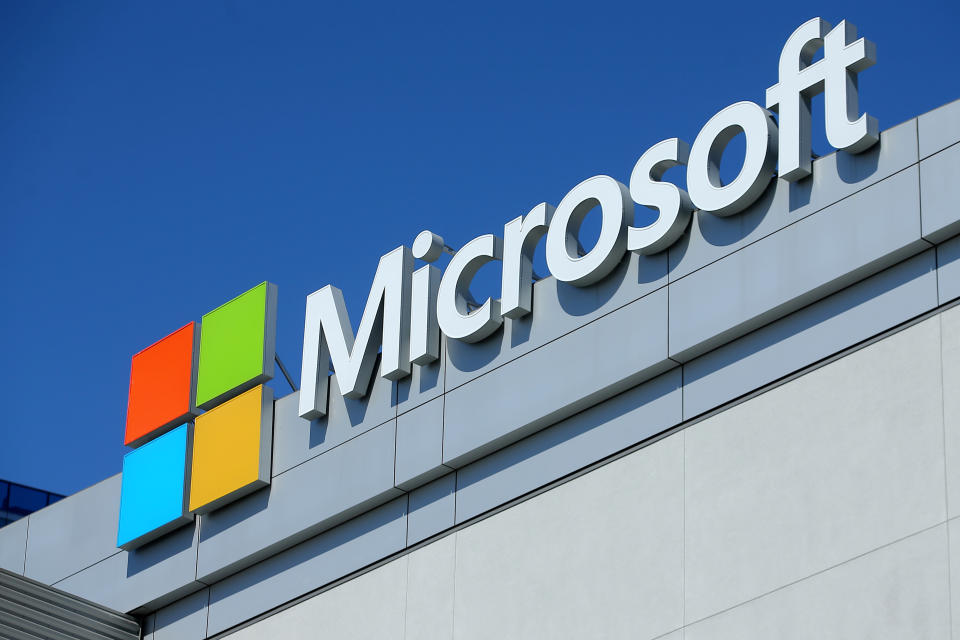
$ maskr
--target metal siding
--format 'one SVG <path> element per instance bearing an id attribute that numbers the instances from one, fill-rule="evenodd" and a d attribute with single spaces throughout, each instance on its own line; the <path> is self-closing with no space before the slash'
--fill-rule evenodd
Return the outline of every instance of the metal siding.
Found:
<path id="1" fill-rule="evenodd" d="M 71 640 L 138 640 L 140 636 L 140 625 L 134 617 L 122 614 L 5 570 L 0 568 L 0 636 L 28 640 L 43 638 Z"/>

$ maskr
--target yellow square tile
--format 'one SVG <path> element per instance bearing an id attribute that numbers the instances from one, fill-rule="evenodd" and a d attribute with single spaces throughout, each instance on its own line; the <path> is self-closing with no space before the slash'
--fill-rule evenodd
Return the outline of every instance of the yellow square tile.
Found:
<path id="1" fill-rule="evenodd" d="M 191 512 L 206 513 L 268 484 L 270 480 L 272 437 L 273 394 L 271 388 L 260 385 L 198 416 L 195 421 L 189 506 Z"/>

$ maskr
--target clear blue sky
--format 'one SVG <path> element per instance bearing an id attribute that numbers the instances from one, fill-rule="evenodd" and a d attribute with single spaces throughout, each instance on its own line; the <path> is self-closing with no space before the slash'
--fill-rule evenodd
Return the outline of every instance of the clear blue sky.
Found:
<path id="1" fill-rule="evenodd" d="M 960 14 L 956 0 L 906 2 L 792 2 L 772 3 L 604 2 L 386 4 L 254 2 L 5 2 L 0 5 L 0 270 L 3 276 L 0 477 L 63 493 L 73 492 L 120 471 L 130 355 L 265 278 L 280 286 L 279 353 L 298 374 L 305 295 L 331 282 L 344 290 L 355 326 L 379 257 L 429 227 L 455 247 L 482 233 L 501 233 L 503 223 L 542 201 L 557 203 L 578 181 L 603 172 L 626 182 L 635 161 L 649 145 L 668 137 L 692 138 L 717 110 L 742 99 L 763 102 L 765 88 L 775 83 L 779 49 L 794 28 L 817 14 L 834 23 L 846 17 L 878 45 L 878 64 L 861 75 L 861 106 L 880 119 L 882 130 L 960 96 L 955 43 Z M 821 118 L 816 119 L 815 149 L 824 154 Z"/>

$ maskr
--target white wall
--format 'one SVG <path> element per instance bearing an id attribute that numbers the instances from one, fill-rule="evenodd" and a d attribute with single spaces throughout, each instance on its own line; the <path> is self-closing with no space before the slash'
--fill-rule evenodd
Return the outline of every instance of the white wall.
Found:
<path id="1" fill-rule="evenodd" d="M 955 307 L 727 410 L 660 441 L 451 534 L 409 554 L 230 635 L 235 640 L 267 638 L 485 639 L 492 638 L 621 638 L 681 640 L 950 638 L 952 584 L 960 585 L 960 560 L 949 555 L 960 543 L 960 489 L 960 307 Z"/>

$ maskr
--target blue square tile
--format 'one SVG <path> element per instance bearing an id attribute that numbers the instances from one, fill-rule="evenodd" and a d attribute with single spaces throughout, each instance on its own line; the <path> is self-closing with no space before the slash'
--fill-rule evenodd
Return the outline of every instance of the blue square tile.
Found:
<path id="1" fill-rule="evenodd" d="M 185 491 L 191 435 L 189 425 L 185 424 L 124 455 L 117 546 L 129 550 L 137 547 L 169 531 L 193 520 L 192 514 L 188 514 L 185 507 Z"/>

